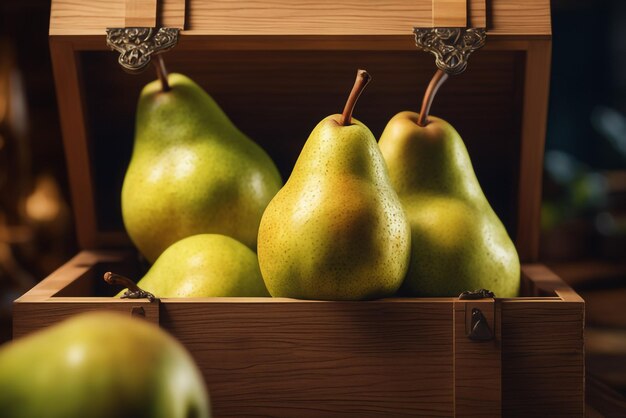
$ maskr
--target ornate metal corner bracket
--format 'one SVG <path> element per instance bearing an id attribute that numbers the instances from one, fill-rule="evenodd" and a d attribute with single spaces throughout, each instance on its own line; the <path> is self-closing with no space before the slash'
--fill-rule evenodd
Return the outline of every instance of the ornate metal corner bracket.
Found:
<path id="1" fill-rule="evenodd" d="M 174 47 L 177 43 L 180 29 L 165 27 L 160 28 L 136 27 L 130 27 L 126 28 L 107 28 L 106 32 L 107 36 L 106 41 L 108 46 L 112 49 L 120 53 L 118 61 L 125 71 L 132 73 L 137 73 L 143 71 L 150 62 L 153 55 L 160 54 Z"/>
<path id="2" fill-rule="evenodd" d="M 462 73 L 467 67 L 470 54 L 485 45 L 486 32 L 485 28 L 442 28 L 414 28 L 416 46 L 420 49 L 430 52 L 436 57 L 436 66 L 441 70 L 450 75 L 456 75 Z"/>

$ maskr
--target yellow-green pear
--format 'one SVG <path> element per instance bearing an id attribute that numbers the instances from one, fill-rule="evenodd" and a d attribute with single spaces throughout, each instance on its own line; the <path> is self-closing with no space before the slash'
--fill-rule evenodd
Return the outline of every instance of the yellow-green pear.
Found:
<path id="1" fill-rule="evenodd" d="M 9 418 L 210 418 L 210 411 L 208 394 L 201 374 L 190 355 L 181 344 L 168 334 L 147 321 L 118 313 L 101 311 L 78 315 L 55 325 L 9 343 L 0 348 L 0 417 Z"/>
<path id="2" fill-rule="evenodd" d="M 231 236 L 255 250 L 259 223 L 265 207 L 283 183 L 274 164 L 264 150 L 242 133 L 229 119 L 214 100 L 199 86 L 182 74 L 169 74 L 169 90 L 164 91 L 159 80 L 148 84 L 141 93 L 137 109 L 134 147 L 122 189 L 122 213 L 125 227 L 132 241 L 143 255 L 152 263 L 170 245 L 188 236 L 204 233 L 216 233 Z"/>
<path id="3" fill-rule="evenodd" d="M 256 254 L 245 245 L 230 237 L 218 234 L 199 234 L 181 240 L 168 247 L 137 284 L 142 290 L 159 297 L 257 297 L 270 296 L 266 288 L 260 272 Z"/>
<path id="4" fill-rule="evenodd" d="M 423 127 L 418 124 L 419 114 L 406 111 L 394 116 L 387 125 L 379 141 L 379 145 L 388 167 L 391 181 L 406 211 L 411 227 L 412 250 L 410 267 L 403 287 L 415 296 L 457 296 L 464 291 L 484 288 L 492 291 L 499 297 L 512 297 L 518 294 L 520 282 L 520 265 L 516 250 L 504 227 L 487 200 L 476 177 L 466 148 L 458 132 L 448 122 L 430 115 Z"/>
<path id="5" fill-rule="evenodd" d="M 331 115 L 322 120 L 314 129 L 307 140 L 287 182 L 266 208 L 259 228 L 258 255 L 263 277 L 271 296 L 307 299 L 342 300 L 356 300 L 376 298 L 392 295 L 401 284 L 409 264 L 410 234 L 408 223 L 397 196 L 390 183 L 385 165 L 372 133 L 364 124 L 350 117 L 357 98 L 369 79 L 369 74 L 359 70 L 356 82 L 343 114 Z"/>

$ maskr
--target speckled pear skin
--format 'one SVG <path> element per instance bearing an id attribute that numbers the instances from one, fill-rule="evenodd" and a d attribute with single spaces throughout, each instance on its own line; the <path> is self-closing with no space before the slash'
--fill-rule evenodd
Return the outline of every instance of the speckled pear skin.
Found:
<path id="1" fill-rule="evenodd" d="M 411 263 L 402 289 L 415 296 L 449 297 L 457 296 L 463 291 L 484 288 L 491 290 L 499 297 L 513 297 L 518 295 L 520 283 L 520 263 L 515 247 L 503 225 L 489 204 L 476 177 L 466 148 L 458 132 L 447 121 L 429 115 L 429 122 L 424 128 L 417 125 L 418 114 L 413 112 L 401 112 L 390 120 L 378 143 L 388 167 L 391 181 L 406 211 L 411 227 L 412 240 Z"/>
<path id="2" fill-rule="evenodd" d="M 231 236 L 255 250 L 259 223 L 264 209 L 282 185 L 280 173 L 264 150 L 238 130 L 216 103 L 205 91 L 186 76 L 179 74 L 169 74 L 170 91 L 164 93 L 158 80 L 145 86 L 140 96 L 136 118 L 136 130 L 133 154 L 122 186 L 122 213 L 125 227 L 133 243 L 151 263 L 170 245 L 185 237 L 201 233 L 217 233 Z"/>
<path id="3" fill-rule="evenodd" d="M 137 284 L 142 289 L 151 293 L 160 298 L 171 297 L 270 297 L 260 272 L 256 254 L 250 248 L 230 237 L 217 234 L 200 234 L 182 239 L 166 249 L 146 274 Z"/>
<path id="4" fill-rule="evenodd" d="M 259 230 L 258 255 L 262 274 L 270 294 L 275 297 L 330 300 L 357 300 L 378 298 L 392 295 L 400 287 L 408 268 L 410 244 L 410 230 L 399 200 L 390 183 L 385 165 L 373 135 L 365 125 L 353 119 L 350 126 L 339 126 L 340 115 L 330 115 L 317 125 L 306 142 L 287 182 L 270 203 L 264 213 Z"/>
<path id="5" fill-rule="evenodd" d="M 80 314 L 2 346 L 0 350 L 0 409 L 3 418 L 180 418 L 209 418 L 211 414 L 208 395 L 202 375 L 191 356 L 180 343 L 158 327 L 141 319 L 134 319 L 129 314 L 100 311 Z"/>

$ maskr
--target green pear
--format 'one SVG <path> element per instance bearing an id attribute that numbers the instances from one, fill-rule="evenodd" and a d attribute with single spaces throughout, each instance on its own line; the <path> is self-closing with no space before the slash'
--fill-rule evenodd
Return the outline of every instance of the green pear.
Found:
<path id="1" fill-rule="evenodd" d="M 207 391 L 201 374 L 191 357 L 181 344 L 164 331 L 144 320 L 117 313 L 101 311 L 82 314 L 7 344 L 0 348 L 0 409 L 2 418 L 190 418 L 207 418 L 211 416 Z"/>
<path id="2" fill-rule="evenodd" d="M 352 109 L 361 91 L 369 79 L 368 73 L 360 72 L 343 114 L 327 116 L 314 129 L 306 142 L 287 182 L 270 203 L 264 212 L 259 230 L 258 253 L 260 269 L 271 296 L 307 299 L 350 300 L 370 299 L 392 295 L 400 286 L 408 268 L 410 244 L 410 230 L 400 202 L 390 183 L 385 165 L 372 133 L 363 123 L 351 119 Z"/>
<path id="3" fill-rule="evenodd" d="M 185 237 L 202 233 L 217 233 L 231 236 L 255 250 L 259 223 L 265 207 L 282 185 L 281 177 L 273 162 L 263 150 L 236 128 L 212 98 L 193 81 L 181 74 L 170 74 L 169 78 L 170 91 L 163 91 L 160 81 L 149 83 L 141 93 L 137 109 L 135 141 L 131 159 L 122 187 L 122 213 L 125 227 L 132 241 L 143 255 L 152 263 L 170 245 Z"/>
<path id="4" fill-rule="evenodd" d="M 419 114 L 406 111 L 394 116 L 387 125 L 379 141 L 379 146 L 387 164 L 391 181 L 401 200 L 410 222 L 412 247 L 410 268 L 403 286 L 412 294 L 422 296 L 457 296 L 463 291 L 483 288 L 491 290 L 499 297 L 512 297 L 518 294 L 520 282 L 520 265 L 516 250 L 504 227 L 487 200 L 476 177 L 466 148 L 458 132 L 444 120 L 431 116 L 425 126 L 418 125 Z"/>
<path id="5" fill-rule="evenodd" d="M 257 297 L 270 296 L 262 278 L 256 254 L 245 245 L 230 237 L 217 234 L 200 234 L 180 240 L 167 248 L 137 284 L 141 289 L 158 297 Z"/>

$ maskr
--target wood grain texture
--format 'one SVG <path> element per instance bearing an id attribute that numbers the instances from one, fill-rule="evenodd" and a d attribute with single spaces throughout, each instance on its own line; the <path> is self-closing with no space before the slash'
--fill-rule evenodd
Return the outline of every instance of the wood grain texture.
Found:
<path id="1" fill-rule="evenodd" d="M 522 266 L 523 274 L 531 281 L 534 288 L 560 296 L 561 301 L 554 303 L 546 303 L 540 300 L 522 300 L 510 299 L 502 301 L 502 371 L 503 415 L 514 417 L 545 416 L 556 417 L 584 417 L 584 302 L 569 287 L 542 265 Z"/>
<path id="2" fill-rule="evenodd" d="M 536 289 L 538 289 L 544 294 L 556 295 L 566 302 L 584 303 L 583 299 L 575 291 L 550 269 L 541 263 L 535 264 L 527 264 L 522 266 L 522 274 L 531 280 Z"/>
<path id="3" fill-rule="evenodd" d="M 186 12 L 187 29 L 198 35 L 320 35 L 328 36 L 363 35 L 410 35 L 413 26 L 432 27 L 432 0 L 388 0 L 373 2 L 350 0 L 339 3 L 333 0 L 274 0 L 270 2 L 262 0 L 189 0 Z M 104 2 L 97 0 L 52 0 L 50 30 L 50 35 L 102 35 L 106 27 L 124 27 L 125 0 L 111 0 Z M 499 0 L 490 2 L 490 10 L 484 12 L 491 17 L 489 33 L 495 36 L 508 35 L 549 35 L 551 31 L 549 0 Z M 173 5 L 179 0 L 164 0 L 162 19 L 164 23 L 180 17 L 180 7 Z M 481 19 L 480 9 L 470 8 L 470 14 L 476 19 Z"/>
<path id="4" fill-rule="evenodd" d="M 488 27 L 487 20 L 487 9 L 486 5 L 487 1 L 493 2 L 493 0 L 468 0 L 468 27 L 486 28 Z"/>
<path id="5" fill-rule="evenodd" d="M 124 27 L 155 27 L 157 22 L 157 0 L 125 0 Z"/>
<path id="6" fill-rule="evenodd" d="M 160 323 L 189 349 L 203 372 L 211 394 L 214 415 L 222 417 L 382 417 L 453 416 L 452 381 L 452 303 L 370 302 L 354 303 L 336 302 L 275 304 L 271 300 L 266 303 L 165 303 Z"/>
<path id="7" fill-rule="evenodd" d="M 17 303 L 28 302 L 43 302 L 48 300 L 54 296 L 79 282 L 85 277 L 90 276 L 96 271 L 96 267 L 100 264 L 105 264 L 110 266 L 128 262 L 132 257 L 130 253 L 117 251 L 82 251 L 56 270 L 30 290 L 16 300 Z M 95 296 L 94 293 L 75 294 L 74 296 Z M 83 289 L 91 290 L 91 287 L 83 287 Z"/>
<path id="8" fill-rule="evenodd" d="M 63 139 L 68 173 L 68 177 L 72 179 L 70 183 L 71 198 L 78 237 L 78 243 L 81 248 L 95 248 L 97 228 L 95 201 L 95 192 L 93 188 L 92 174 L 89 156 L 89 143 L 86 132 L 86 123 L 87 117 L 84 112 L 83 90 L 81 73 L 77 63 L 77 54 L 72 47 L 71 43 L 56 39 L 50 39 L 50 49 Z"/>
<path id="9" fill-rule="evenodd" d="M 468 4 L 467 0 L 432 0 L 432 27 L 466 27 L 468 24 L 468 15 L 467 17 Z"/>
<path id="10" fill-rule="evenodd" d="M 520 182 L 518 190 L 519 196 L 519 204 L 516 243 L 521 262 L 532 262 L 537 260 L 539 253 L 540 223 L 540 212 L 542 192 L 543 159 L 546 133 L 551 57 L 551 40 L 531 42 L 526 57 L 524 91 L 523 118 L 522 124 L 520 158 L 521 162 L 519 178 Z"/>
<path id="11" fill-rule="evenodd" d="M 163 299 L 160 306 L 144 301 L 129 301 L 105 297 L 92 282 L 101 280 L 102 272 L 129 268 L 133 263 L 127 252 L 84 251 L 17 301 L 14 307 L 14 333 L 18 337 L 84 311 L 107 309 L 130 314 L 133 307 L 143 307 L 149 321 L 157 322 L 182 341 L 198 362 L 209 385 L 216 416 L 276 416 L 280 417 L 355 416 L 451 416 L 479 408 L 479 416 L 490 416 L 497 401 L 497 342 L 501 340 L 502 416 L 582 417 L 583 381 L 583 333 L 584 304 L 566 292 L 566 286 L 539 265 L 523 266 L 522 288 L 533 293 L 514 298 L 497 300 L 495 306 L 486 300 L 463 303 L 493 305 L 496 336 L 495 344 L 477 345 L 465 339 L 465 310 L 455 298 L 396 298 L 365 302 L 333 302 L 264 298 L 213 298 Z M 489 319 L 492 315 L 489 306 L 481 306 Z M 482 393 L 484 405 L 476 402 Z"/>
<path id="12" fill-rule="evenodd" d="M 158 3 L 159 8 L 158 21 L 159 26 L 186 29 L 186 0 L 159 0 Z"/>
<path id="13" fill-rule="evenodd" d="M 112 311 L 128 315 L 133 315 L 134 309 L 140 308 L 144 314 L 139 317 L 155 324 L 159 324 L 159 302 L 150 303 L 146 300 L 113 299 L 109 298 L 91 298 L 84 300 L 86 298 L 61 298 L 57 300 L 38 302 L 18 302 L 13 304 L 13 338 L 18 338 L 38 330 L 52 325 L 78 314 L 95 311 Z"/>
<path id="14" fill-rule="evenodd" d="M 455 384 L 454 393 L 454 416 L 458 418 L 465 417 L 485 418 L 501 416 L 501 353 L 500 304 L 496 305 L 493 299 L 471 301 L 462 301 L 458 300 L 454 302 L 454 380 Z M 468 338 L 471 328 L 471 318 L 473 309 L 479 309 L 485 318 L 489 327 L 494 334 L 494 339 L 489 341 L 475 341 Z"/>

